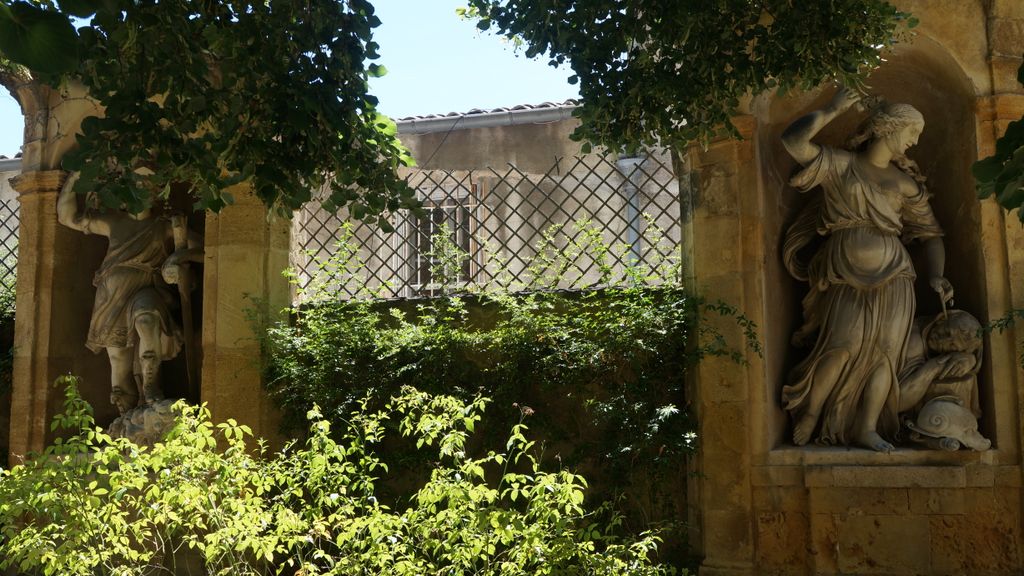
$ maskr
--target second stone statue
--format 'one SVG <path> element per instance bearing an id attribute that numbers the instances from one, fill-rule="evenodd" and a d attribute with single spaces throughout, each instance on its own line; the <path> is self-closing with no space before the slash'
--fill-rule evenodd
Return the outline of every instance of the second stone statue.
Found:
<path id="1" fill-rule="evenodd" d="M 803 166 L 790 183 L 804 194 L 804 205 L 794 224 L 788 229 L 783 247 L 785 263 L 791 274 L 809 286 L 803 302 L 803 324 L 793 337 L 794 345 L 811 349 L 793 370 L 782 392 L 782 404 L 792 418 L 794 444 L 856 445 L 879 451 L 891 451 L 900 433 L 900 414 L 915 408 L 922 395 L 902 392 L 900 375 L 905 373 L 916 305 L 914 282 L 917 275 L 906 245 L 920 242 L 927 264 L 927 283 L 944 305 L 952 301 L 953 289 L 944 276 L 945 254 L 941 229 L 931 209 L 924 176 L 906 153 L 924 131 L 924 117 L 912 105 L 878 102 L 844 148 L 832 148 L 811 141 L 823 127 L 857 103 L 859 95 L 841 88 L 827 106 L 797 119 L 782 134 L 785 150 Z M 949 359 L 934 360 L 944 365 Z"/>
<path id="2" fill-rule="evenodd" d="M 80 209 L 74 188 L 80 174 L 72 173 L 58 196 L 57 215 L 61 224 L 85 233 L 105 236 L 109 242 L 107 252 L 93 280 L 96 291 L 86 345 L 94 353 L 106 352 L 111 366 L 111 401 L 117 408 L 123 420 L 128 420 L 129 412 L 148 408 L 168 412 L 160 380 L 160 364 L 179 355 L 185 340 L 179 319 L 180 305 L 168 282 L 175 283 L 179 277 L 178 268 L 188 262 L 200 262 L 202 258 L 201 238 L 195 233 L 188 234 L 187 245 L 175 249 L 174 232 L 170 219 L 153 217 L 149 209 L 133 215 L 120 210 Z"/>

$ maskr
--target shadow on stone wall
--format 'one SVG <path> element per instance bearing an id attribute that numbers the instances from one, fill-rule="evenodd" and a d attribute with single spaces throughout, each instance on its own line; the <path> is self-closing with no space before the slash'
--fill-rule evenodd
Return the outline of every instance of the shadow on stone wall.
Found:
<path id="1" fill-rule="evenodd" d="M 14 321 L 12 315 L 11 317 L 0 317 L 0 454 L 3 454 L 3 464 L 6 464 L 7 453 L 9 455 L 10 435 L 11 403 L 12 366 L 13 360 Z"/>

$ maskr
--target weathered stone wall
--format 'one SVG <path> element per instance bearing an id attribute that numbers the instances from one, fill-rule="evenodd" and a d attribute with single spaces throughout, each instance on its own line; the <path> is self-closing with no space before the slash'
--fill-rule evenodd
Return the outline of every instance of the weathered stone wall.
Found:
<path id="1" fill-rule="evenodd" d="M 894 465 L 890 456 L 809 449 L 800 454 L 793 448 L 794 464 L 753 467 L 752 496 L 755 525 L 756 554 L 753 562 L 756 574 L 1018 574 L 1021 566 L 1020 469 L 1015 465 L 999 465 L 995 452 L 938 454 L 923 452 L 897 455 L 902 463 Z"/>

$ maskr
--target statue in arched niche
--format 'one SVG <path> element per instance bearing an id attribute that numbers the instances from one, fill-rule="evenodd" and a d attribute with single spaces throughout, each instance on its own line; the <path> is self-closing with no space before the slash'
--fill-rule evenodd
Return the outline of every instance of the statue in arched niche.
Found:
<path id="1" fill-rule="evenodd" d="M 172 417 L 160 383 L 160 364 L 177 356 L 187 340 L 181 329 L 179 301 L 169 284 L 178 283 L 180 267 L 189 262 L 202 262 L 201 236 L 185 229 L 183 217 L 175 227 L 168 218 L 154 218 L 148 208 L 137 215 L 115 210 L 103 212 L 79 208 L 73 188 L 80 174 L 72 173 L 58 196 L 57 215 L 61 224 L 84 233 L 102 235 L 108 239 L 108 248 L 103 261 L 93 280 L 96 292 L 86 345 L 94 353 L 106 352 L 111 366 L 111 401 L 121 414 L 112 429 L 134 429 L 127 423 L 132 420 L 152 420 L 153 413 L 160 413 L 160 424 L 148 428 L 165 426 Z M 159 431 L 149 430 L 151 436 L 159 436 Z"/>
<path id="2" fill-rule="evenodd" d="M 793 442 L 800 446 L 812 441 L 828 445 L 857 445 L 879 451 L 891 451 L 900 431 L 900 414 L 919 409 L 922 397 L 934 381 L 958 377 L 974 367 L 952 353 L 931 356 L 925 363 L 909 371 L 908 352 L 916 310 L 914 283 L 918 272 L 927 275 L 927 282 L 944 306 L 953 300 L 953 287 L 944 277 L 945 255 L 941 229 L 931 209 L 924 176 L 904 152 L 917 141 L 925 126 L 921 113 L 907 104 L 878 103 L 848 143 L 847 149 L 830 148 L 811 141 L 822 128 L 859 101 L 857 93 L 841 88 L 827 107 L 799 118 L 785 130 L 782 139 L 787 152 L 804 167 L 790 182 L 805 195 L 805 206 L 786 236 L 784 250 L 785 264 L 793 276 L 808 283 L 809 291 L 803 302 L 804 323 L 792 338 L 795 345 L 812 349 L 794 369 L 781 398 L 793 422 Z M 922 244 L 928 270 L 915 271 L 906 244 L 910 243 Z M 800 258 L 818 244 L 806 263 Z"/>

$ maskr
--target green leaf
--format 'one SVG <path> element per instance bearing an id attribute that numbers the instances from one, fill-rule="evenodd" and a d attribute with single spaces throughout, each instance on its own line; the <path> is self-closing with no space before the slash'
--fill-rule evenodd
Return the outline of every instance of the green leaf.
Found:
<path id="1" fill-rule="evenodd" d="M 0 52 L 8 58 L 33 70 L 48 73 L 62 73 L 74 70 L 78 64 L 79 46 L 78 35 L 67 16 L 52 10 L 44 10 L 33 4 L 21 1 L 15 1 L 8 6 L 9 9 L 0 11 Z"/>
<path id="2" fill-rule="evenodd" d="M 994 181 L 989 181 L 985 182 L 976 182 L 977 194 L 980 199 L 986 199 L 990 197 L 994 193 L 995 189 L 995 185 Z"/>
<path id="3" fill-rule="evenodd" d="M 1020 148 L 1024 145 L 1024 119 L 1020 119 L 1009 123 L 1002 137 L 999 138 L 996 143 L 996 150 L 994 156 L 1002 160 L 1008 159 Z"/>
<path id="4" fill-rule="evenodd" d="M 1024 201 L 1024 176 L 1009 182 L 1004 186 L 998 195 L 998 199 L 1001 206 L 1008 211 L 1019 209 Z"/>
<path id="5" fill-rule="evenodd" d="M 975 179 L 982 183 L 987 182 L 991 182 L 996 179 L 1003 168 L 1003 163 L 994 157 L 989 157 L 975 162 L 972 166 L 972 173 Z"/>

